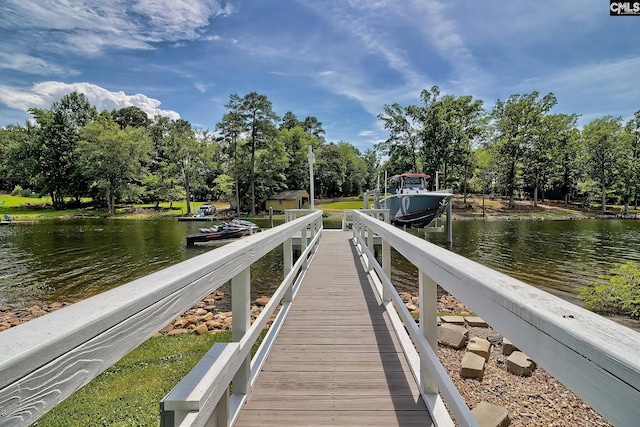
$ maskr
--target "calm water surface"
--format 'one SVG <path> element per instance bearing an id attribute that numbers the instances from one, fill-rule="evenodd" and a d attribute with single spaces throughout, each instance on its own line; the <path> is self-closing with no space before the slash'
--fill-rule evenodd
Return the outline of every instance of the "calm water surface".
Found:
<path id="1" fill-rule="evenodd" d="M 73 301 L 91 296 L 208 251 L 210 247 L 186 247 L 185 234 L 195 233 L 204 223 L 178 222 L 174 219 L 143 221 L 98 219 L 75 220 L 45 221 L 31 225 L 0 227 L 0 303 L 27 304 L 34 302 Z M 579 302 L 575 293 L 577 289 L 607 274 L 616 264 L 632 260 L 640 262 L 640 221 L 626 220 L 576 220 L 568 221 L 454 221 L 454 243 L 448 246 L 445 233 L 429 233 L 427 240 L 573 302 Z M 274 251 L 251 268 L 254 295 L 268 294 L 276 279 L 282 278 L 282 263 L 279 251 Z M 417 289 L 416 270 L 397 255 L 393 262 L 393 281 L 402 288 Z"/>

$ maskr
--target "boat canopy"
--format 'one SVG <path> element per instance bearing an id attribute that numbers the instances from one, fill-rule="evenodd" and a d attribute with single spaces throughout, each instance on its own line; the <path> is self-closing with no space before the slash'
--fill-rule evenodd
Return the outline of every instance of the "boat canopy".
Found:
<path id="1" fill-rule="evenodd" d="M 391 186 L 390 193 L 395 194 L 397 190 L 403 189 L 407 189 L 426 190 L 427 181 L 430 177 L 429 175 L 420 173 L 402 173 L 404 174 L 395 175 L 389 179 Z"/>

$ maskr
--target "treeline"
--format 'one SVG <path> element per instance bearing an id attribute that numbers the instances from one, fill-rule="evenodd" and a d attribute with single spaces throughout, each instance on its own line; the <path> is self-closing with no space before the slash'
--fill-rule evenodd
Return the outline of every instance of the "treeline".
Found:
<path id="1" fill-rule="evenodd" d="M 158 116 L 151 118 L 135 107 L 98 112 L 81 93 L 70 93 L 47 109 L 30 108 L 33 121 L 0 129 L 0 191 L 10 191 L 17 186 L 50 196 L 56 208 L 61 208 L 70 197 L 77 202 L 87 195 L 113 212 L 117 203 L 155 203 L 186 199 L 189 212 L 191 200 L 229 200 L 236 209 L 256 213 L 270 196 L 285 190 L 309 189 L 308 148 L 313 148 L 316 160 L 314 176 L 315 197 L 355 196 L 375 187 L 379 175 L 421 171 L 432 176 L 432 187 L 438 175 L 440 188 L 451 188 L 458 193 L 482 192 L 508 197 L 513 208 L 515 197 L 530 197 L 534 204 L 546 197 L 590 205 L 597 201 L 606 212 L 606 204 L 637 205 L 640 191 L 640 110 L 625 124 L 619 116 L 596 118 L 579 130 L 577 115 L 551 113 L 557 101 L 552 92 L 542 97 L 537 93 L 511 95 L 506 101 L 498 100 L 490 111 L 484 109 L 482 101 L 466 96 L 442 95 L 437 87 L 422 91 L 418 105 L 388 104 L 378 117 L 390 137 L 363 153 L 348 142 L 326 142 L 321 121 L 312 116 L 300 120 L 292 111 L 278 117 L 266 96 L 253 92 L 242 96 L 231 94 L 214 132 L 193 127 L 188 121 Z"/>
<path id="2" fill-rule="evenodd" d="M 402 106 L 397 104 L 386 105 L 379 118 L 389 132 L 389 138 L 376 146 L 379 152 L 389 157 L 383 167 L 393 173 L 407 171 L 426 172 L 433 176 L 439 171 L 441 187 L 448 187 L 466 195 L 469 191 L 491 193 L 508 197 L 513 208 L 515 197 L 530 197 L 535 205 L 544 196 L 582 203 L 587 206 L 597 201 L 605 212 L 607 204 L 625 205 L 625 213 L 632 202 L 637 210 L 640 185 L 640 110 L 625 124 L 620 117 L 608 116 L 592 120 L 580 130 L 577 126 L 578 115 L 554 114 L 550 112 L 557 102 L 552 92 L 542 97 L 537 93 L 512 95 L 506 101 L 498 100 L 491 111 L 484 110 L 482 101 L 466 96 L 441 95 L 438 86 L 422 92 L 419 105 Z"/>
<path id="3" fill-rule="evenodd" d="M 0 130 L 0 191 L 11 192 L 17 185 L 41 195 L 49 195 L 55 208 L 64 208 L 72 198 L 78 205 L 82 197 L 90 197 L 113 213 L 117 203 L 158 203 L 186 199 L 188 212 L 192 200 L 229 200 L 236 209 L 256 213 L 268 197 L 286 189 L 309 189 L 308 146 L 314 150 L 316 161 L 314 180 L 316 196 L 325 197 L 356 195 L 371 187 L 377 172 L 377 160 L 373 149 L 363 153 L 347 142 L 326 143 L 321 122 L 312 116 L 300 121 L 292 111 L 278 117 L 266 96 L 253 92 L 241 97 L 233 93 L 225 106 L 227 111 L 217 124 L 215 133 L 194 127 L 188 121 L 158 116 L 151 119 L 140 109 L 133 107 L 98 112 L 83 94 L 74 92 L 53 103 L 49 109 L 29 109 L 33 119 L 23 126 L 15 125 Z"/>

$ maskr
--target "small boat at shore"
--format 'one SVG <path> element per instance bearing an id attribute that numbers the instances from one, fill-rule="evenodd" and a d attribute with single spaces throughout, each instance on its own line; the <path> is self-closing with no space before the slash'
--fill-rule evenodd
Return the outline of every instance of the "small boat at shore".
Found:
<path id="1" fill-rule="evenodd" d="M 215 241 L 239 238 L 259 230 L 259 227 L 255 224 L 249 221 L 235 219 L 228 223 L 224 223 L 208 228 L 200 228 L 198 234 L 187 235 L 186 239 L 189 246 L 199 243 L 211 242 Z"/>
<path id="2" fill-rule="evenodd" d="M 389 179 L 390 186 L 389 191 L 392 195 L 380 200 L 380 206 L 384 209 L 389 209 L 391 222 L 395 224 L 406 225 L 417 227 L 424 227 L 440 216 L 451 202 L 454 194 L 449 191 L 431 191 L 427 190 L 427 180 L 430 175 L 411 173 L 399 174 Z"/>

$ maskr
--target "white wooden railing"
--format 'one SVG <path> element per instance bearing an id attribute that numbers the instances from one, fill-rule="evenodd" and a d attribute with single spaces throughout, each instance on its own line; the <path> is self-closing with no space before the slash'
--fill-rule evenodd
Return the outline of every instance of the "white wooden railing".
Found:
<path id="1" fill-rule="evenodd" d="M 477 425 L 434 353 L 437 347 L 437 284 L 451 293 L 528 355 L 539 365 L 569 388 L 616 426 L 637 426 L 640 418 L 640 333 L 632 330 L 515 279 L 453 253 L 358 211 L 354 211 L 354 236 L 368 269 L 376 272 L 379 278 L 378 287 L 390 313 L 397 311 L 403 323 L 397 322 L 396 328 L 401 336 L 407 330 L 412 339 L 402 341 L 422 393 L 435 418 L 444 417 L 444 408 L 437 393 L 444 397 L 459 425 Z M 391 246 L 419 269 L 420 324 L 416 325 L 391 285 L 390 250 Z M 382 240 L 382 267 L 378 264 L 373 256 L 374 235 Z M 420 355 L 411 356 L 415 347 Z"/>
<path id="2" fill-rule="evenodd" d="M 248 357 L 250 348 L 280 300 L 284 300 L 284 311 L 293 294 L 296 278 L 320 239 L 322 226 L 321 212 L 318 211 L 271 229 L 247 237 L 106 292 L 0 333 L 0 426 L 27 426 L 106 369 L 214 290 L 232 279 L 233 343 L 223 347 L 222 354 L 233 355 L 234 365 L 232 403 L 218 404 L 217 393 L 224 393 L 224 387 L 200 384 L 209 388 L 203 392 L 200 388 L 193 391 L 202 396 L 198 401 L 189 400 L 181 406 L 173 401 L 177 411 L 197 421 L 203 420 L 214 402 L 214 406 L 231 408 L 240 401 L 251 377 L 251 370 L 258 367 L 265 355 L 259 352 L 251 366 Z M 285 280 L 264 310 L 260 318 L 250 325 L 249 269 L 252 264 L 279 245 L 283 245 Z M 299 234 L 303 253 L 294 266 L 291 239 Z M 308 246 L 308 229 L 312 239 Z M 227 410 L 228 417 L 232 417 L 232 410 Z"/>

